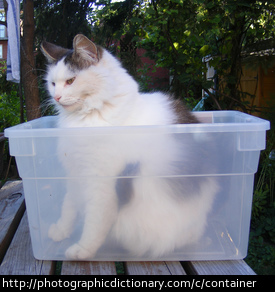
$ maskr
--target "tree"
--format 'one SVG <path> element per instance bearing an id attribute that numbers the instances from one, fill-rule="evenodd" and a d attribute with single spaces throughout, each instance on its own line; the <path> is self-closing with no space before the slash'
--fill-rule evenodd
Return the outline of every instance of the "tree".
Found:
<path id="1" fill-rule="evenodd" d="M 100 10 L 95 13 L 94 31 L 99 32 L 99 36 L 108 35 L 108 43 L 112 44 L 114 39 L 119 40 L 123 34 L 138 46 L 146 48 L 148 55 L 156 61 L 156 66 L 169 68 L 172 78 L 170 90 L 176 97 L 181 98 L 193 96 L 200 97 L 202 88 L 211 96 L 211 107 L 215 109 L 228 109 L 241 108 L 246 112 L 247 106 L 244 101 L 248 94 L 239 90 L 239 84 L 242 72 L 242 60 L 245 54 L 259 49 L 263 43 L 271 40 L 274 36 L 274 17 L 275 7 L 272 1 L 244 0 L 237 1 L 233 0 L 211 0 L 147 0 L 139 1 L 130 6 L 135 1 L 127 0 L 121 3 L 113 3 L 106 0 L 100 2 Z M 203 58 L 212 56 L 209 63 L 216 69 L 215 79 L 209 81 L 204 78 L 206 70 Z M 128 17 L 123 17 L 128 6 Z"/>
<path id="2" fill-rule="evenodd" d="M 139 25 L 136 25 L 131 21 L 141 14 L 141 8 L 140 6 L 143 1 L 133 0 L 126 0 L 122 2 L 113 2 L 110 0 L 103 0 L 96 3 L 99 8 L 94 11 L 92 19 L 93 19 L 92 39 L 98 44 L 106 48 L 113 53 L 119 56 L 124 66 L 132 76 L 136 77 L 138 58 L 136 54 L 136 37 L 139 30 L 140 32 Z"/>
<path id="3" fill-rule="evenodd" d="M 52 0 L 48 1 L 44 0 L 45 1 L 35 1 L 35 23 L 36 29 L 35 33 L 36 39 L 36 45 L 39 46 L 42 40 L 46 40 L 67 48 L 71 47 L 73 39 L 76 34 L 81 33 L 89 37 L 91 36 L 91 26 L 88 19 L 89 14 L 93 10 L 92 5 L 96 0 Z"/>
<path id="4" fill-rule="evenodd" d="M 22 81 L 25 99 L 27 120 L 31 120 L 41 116 L 40 102 L 39 85 L 38 81 L 40 76 L 40 68 L 37 68 L 37 64 L 41 64 L 41 55 L 39 51 L 40 44 L 44 38 L 65 47 L 70 47 L 74 36 L 78 33 L 81 32 L 89 36 L 90 30 L 88 23 L 87 16 L 92 4 L 96 0 L 90 1 L 83 0 L 79 1 L 77 0 L 65 1 L 66 0 L 39 1 L 27 0 L 23 2 L 23 32 L 21 50 L 21 59 Z"/>
<path id="5" fill-rule="evenodd" d="M 146 34 L 143 44 L 149 53 L 151 57 L 156 59 L 158 66 L 170 68 L 172 79 L 170 91 L 177 97 L 187 97 L 191 95 L 197 95 L 201 92 L 202 74 L 202 65 L 201 60 L 203 56 L 199 50 L 204 44 L 204 40 L 199 36 L 200 32 L 200 27 L 195 24 L 196 15 L 198 8 L 196 1 L 163 1 L 153 1 L 147 7 L 145 12 L 148 16 L 146 25 L 144 27 Z"/>
<path id="6" fill-rule="evenodd" d="M 215 1 L 206 1 L 204 7 L 202 19 L 210 29 L 213 36 L 209 38 L 211 42 L 209 46 L 212 52 L 213 58 L 212 62 L 217 71 L 217 76 L 219 79 L 219 88 L 217 88 L 215 96 L 219 102 L 220 108 L 227 109 L 241 108 L 244 112 L 248 110 L 247 105 L 243 102 L 250 95 L 240 90 L 239 85 L 242 74 L 242 65 L 245 52 L 249 50 L 258 51 L 258 43 L 270 39 L 274 37 L 274 26 L 275 22 L 274 15 L 275 7 L 272 1 L 253 1 L 249 0 L 236 1 L 232 0 L 224 1 L 217 0 Z"/>
<path id="7" fill-rule="evenodd" d="M 144 28 L 149 36 L 142 41 L 148 50 L 154 53 L 150 55 L 155 58 L 158 65 L 169 67 L 173 75 L 172 90 L 177 96 L 185 97 L 190 93 L 197 94 L 196 89 L 205 89 L 212 98 L 214 108 L 223 109 L 232 109 L 240 106 L 246 112 L 246 107 L 243 101 L 246 94 L 238 89 L 242 71 L 242 57 L 247 48 L 256 49 L 255 43 L 274 37 L 274 4 L 270 1 L 258 1 L 244 0 L 240 1 L 230 0 L 225 1 L 217 0 L 213 1 L 183 0 L 157 1 L 153 0 L 148 4 L 145 12 L 148 16 Z M 205 70 L 201 59 L 207 56 L 212 56 L 210 63 L 216 70 L 216 77 L 219 81 L 219 87 L 215 87 L 215 94 L 210 93 L 209 89 L 214 87 L 214 80 L 210 82 L 202 78 Z"/>
<path id="8" fill-rule="evenodd" d="M 26 112 L 27 120 L 31 120 L 40 117 L 41 114 L 40 109 L 40 103 L 38 86 L 36 70 L 34 56 L 34 15 L 33 0 L 24 0 L 23 3 L 23 33 L 21 50 L 21 54 L 22 80 L 25 98 L 26 106 Z"/>
<path id="9" fill-rule="evenodd" d="M 73 37 L 78 33 L 82 33 L 94 39 L 98 43 L 110 49 L 115 48 L 114 43 L 118 45 L 121 59 L 132 75 L 136 74 L 136 63 L 135 48 L 140 46 L 146 49 L 149 56 L 156 60 L 156 66 L 165 67 L 170 70 L 172 78 L 170 90 L 176 97 L 181 98 L 192 96 L 200 99 L 202 89 L 209 93 L 212 101 L 211 106 L 216 109 L 233 109 L 240 106 L 246 112 L 246 106 L 243 102 L 246 93 L 240 91 L 238 86 L 242 72 L 242 59 L 245 54 L 260 48 L 263 42 L 270 41 L 274 35 L 274 18 L 275 6 L 272 1 L 244 0 L 203 0 L 126 0 L 122 2 L 113 2 L 109 0 L 94 1 L 78 0 L 64 1 L 66 0 L 34 1 L 24 1 L 24 27 L 22 61 L 24 90 L 26 98 L 28 116 L 33 110 L 28 111 L 31 104 L 38 108 L 37 98 L 29 103 L 37 88 L 33 60 L 32 62 L 33 47 L 27 45 L 31 40 L 33 33 L 33 23 L 28 19 L 27 4 L 34 2 L 35 14 L 35 46 L 37 50 L 36 61 L 39 66 L 43 68 L 41 55 L 38 49 L 42 40 L 47 40 L 65 47 L 71 47 Z M 212 56 L 210 63 L 216 70 L 215 83 L 204 78 L 206 68 L 202 58 Z M 94 9 L 93 4 L 98 4 L 99 9 Z M 214 88 L 214 93 L 209 90 Z"/>

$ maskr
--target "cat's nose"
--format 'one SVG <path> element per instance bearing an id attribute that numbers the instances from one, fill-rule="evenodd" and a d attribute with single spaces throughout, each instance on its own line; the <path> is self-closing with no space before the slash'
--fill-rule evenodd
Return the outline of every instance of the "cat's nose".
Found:
<path id="1" fill-rule="evenodd" d="M 58 95 L 53 98 L 58 102 L 59 102 L 59 101 L 61 98 L 62 97 Z"/>

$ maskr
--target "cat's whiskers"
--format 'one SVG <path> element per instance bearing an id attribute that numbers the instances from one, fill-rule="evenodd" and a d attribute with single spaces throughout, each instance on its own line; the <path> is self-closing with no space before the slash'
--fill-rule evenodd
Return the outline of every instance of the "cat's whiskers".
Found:
<path id="1" fill-rule="evenodd" d="M 47 113 L 46 112 L 50 110 L 51 114 L 56 114 L 57 112 L 57 110 L 55 104 L 52 99 L 47 99 L 42 101 L 39 108 L 40 108 L 42 116 L 43 116 Z"/>
<path id="2" fill-rule="evenodd" d="M 35 78 L 33 80 L 32 78 L 31 86 L 32 88 L 36 88 L 43 89 L 44 87 L 44 85 L 40 85 L 40 82 L 38 81 L 42 80 L 43 82 L 44 77 L 40 76 L 42 75 L 36 74 Z M 47 71 L 43 69 L 31 69 L 27 71 L 26 71 L 24 75 L 23 74 L 22 79 L 26 78 L 27 80 L 29 74 L 34 74 L 32 73 L 36 71 L 40 71 L 46 73 L 47 73 Z M 33 83 L 38 83 L 36 84 Z"/>

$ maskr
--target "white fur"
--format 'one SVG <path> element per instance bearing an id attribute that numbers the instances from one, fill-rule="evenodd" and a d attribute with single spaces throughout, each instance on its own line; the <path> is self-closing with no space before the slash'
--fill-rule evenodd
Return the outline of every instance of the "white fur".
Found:
<path id="1" fill-rule="evenodd" d="M 138 93 L 138 85 L 130 75 L 121 67 L 119 62 L 105 50 L 103 56 L 99 63 L 77 73 L 77 77 L 72 85 L 65 85 L 65 81 L 75 76 L 64 63 L 63 59 L 55 66 L 50 67 L 47 77 L 48 85 L 48 89 L 52 97 L 57 96 L 62 96 L 60 100 L 56 105 L 60 115 L 60 127 L 67 127 L 113 126 L 134 125 L 156 125 L 171 124 L 175 122 L 176 117 L 170 109 L 171 102 L 166 95 L 161 93 L 145 94 Z M 71 108 L 64 108 L 64 106 L 71 106 Z M 55 87 L 51 84 L 55 82 Z"/>
<path id="2" fill-rule="evenodd" d="M 202 236 L 213 201 L 218 188 L 213 179 L 205 179 L 196 194 L 180 194 L 172 180 L 166 180 L 160 177 L 167 174 L 172 178 L 178 174 L 172 163 L 182 161 L 182 169 L 186 168 L 192 151 L 192 143 L 188 141 L 178 143 L 172 135 L 131 135 L 96 135 L 74 138 L 66 137 L 60 138 L 58 152 L 69 178 L 78 178 L 69 180 L 60 219 L 49 228 L 49 237 L 56 241 L 71 237 L 78 211 L 86 213 L 81 238 L 66 251 L 66 256 L 71 259 L 92 259 L 105 240 L 109 233 L 133 255 L 141 256 L 147 253 L 149 257 L 157 258 L 185 245 L 194 243 Z M 52 97 L 61 97 L 56 104 L 59 114 L 59 127 L 65 128 L 82 127 L 152 125 L 166 125 L 175 123 L 177 118 L 171 107 L 171 101 L 162 93 L 144 94 L 138 93 L 138 85 L 128 73 L 123 69 L 118 61 L 105 50 L 102 57 L 98 63 L 84 70 L 72 72 L 64 63 L 64 59 L 49 67 L 47 78 L 48 89 Z M 117 178 L 130 163 L 137 163 L 139 167 L 138 177 L 133 179 L 133 196 L 127 204 L 120 206 L 116 190 Z M 66 80 L 76 77 L 71 85 L 66 84 Z"/>

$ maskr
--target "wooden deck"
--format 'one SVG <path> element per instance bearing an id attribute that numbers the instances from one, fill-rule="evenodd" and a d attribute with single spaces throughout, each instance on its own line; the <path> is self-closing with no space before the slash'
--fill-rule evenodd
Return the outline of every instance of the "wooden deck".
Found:
<path id="1" fill-rule="evenodd" d="M 0 269 L 0 275 L 52 275 L 56 274 L 67 275 L 115 275 L 119 274 L 134 275 L 255 275 L 254 271 L 242 260 L 234 261 L 209 261 L 187 262 L 180 262 L 176 261 L 172 262 L 122 262 L 119 266 L 114 262 L 73 262 L 67 261 L 61 262 L 36 260 L 33 256 L 25 206 L 23 189 L 21 180 L 20 181 L 7 182 L 0 190 L 0 260 L 1 264 Z"/>

